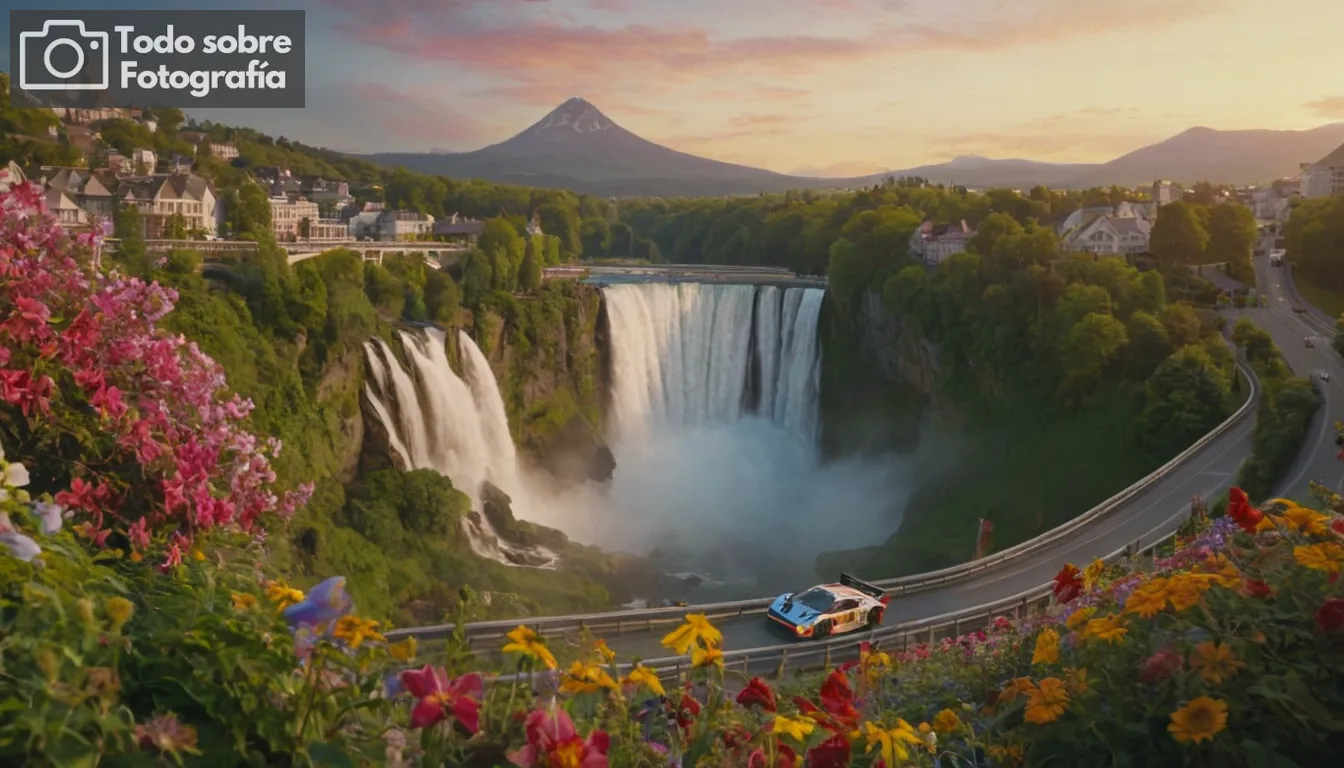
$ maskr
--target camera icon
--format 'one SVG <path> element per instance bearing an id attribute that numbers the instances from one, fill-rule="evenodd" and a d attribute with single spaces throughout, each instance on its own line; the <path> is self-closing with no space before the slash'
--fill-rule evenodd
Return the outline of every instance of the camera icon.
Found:
<path id="1" fill-rule="evenodd" d="M 105 90 L 109 89 L 109 36 L 107 32 L 89 31 L 82 20 L 46 20 L 41 31 L 24 31 L 19 34 L 19 88 L 30 91 L 82 91 Z M 73 51 L 73 65 L 66 66 Z"/>

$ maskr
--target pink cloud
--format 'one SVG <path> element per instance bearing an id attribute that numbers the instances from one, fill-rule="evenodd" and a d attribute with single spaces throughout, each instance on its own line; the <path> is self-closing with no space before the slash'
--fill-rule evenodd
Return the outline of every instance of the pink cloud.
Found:
<path id="1" fill-rule="evenodd" d="M 1344 118 L 1344 96 L 1339 96 L 1335 97 L 1327 97 L 1315 100 L 1304 104 L 1304 108 L 1312 112 L 1321 117 L 1329 119 Z"/>

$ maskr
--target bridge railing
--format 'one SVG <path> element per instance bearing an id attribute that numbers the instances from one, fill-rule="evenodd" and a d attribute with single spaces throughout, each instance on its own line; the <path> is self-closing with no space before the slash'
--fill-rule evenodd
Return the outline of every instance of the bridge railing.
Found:
<path id="1" fill-rule="evenodd" d="M 1248 394 L 1244 403 L 1225 421 L 1158 469 L 1085 513 L 1039 536 L 982 559 L 931 572 L 873 581 L 891 596 L 902 596 L 965 580 L 1018 559 L 1038 553 L 1108 515 L 1151 487 L 1211 443 L 1238 425 L 1252 413 L 1259 393 L 1259 383 L 1254 373 L 1244 361 L 1238 359 L 1237 365 L 1248 384 Z M 704 613 L 712 620 L 766 613 L 774 598 L 766 598 L 686 606 L 559 616 L 521 618 L 475 622 L 465 626 L 466 637 L 472 645 L 494 644 L 513 628 L 523 624 L 543 634 L 577 633 L 584 630 L 607 633 L 648 630 L 656 626 L 678 624 L 688 612 Z M 438 625 L 394 630 L 388 633 L 389 637 L 415 636 L 424 639 L 444 638 L 454 633 L 455 624 Z"/>
<path id="2" fill-rule="evenodd" d="M 751 675 L 780 678 L 784 670 L 803 671 L 828 668 L 859 657 L 861 644 L 867 642 L 884 651 L 901 651 L 922 643 L 933 644 L 944 638 L 953 638 L 990 627 L 998 617 L 1020 620 L 1047 608 L 1052 598 L 1053 583 L 1047 583 L 1003 599 L 966 609 L 821 641 L 793 642 L 740 650 L 724 649 L 725 668 Z M 1136 543 L 1099 558 L 1108 564 L 1152 554 L 1175 537 L 1181 525 L 1188 518 L 1188 509 L 1183 511 L 1151 530 Z M 642 664 L 666 680 L 682 679 L 692 670 L 688 655 L 642 660 Z M 524 675 L 505 675 L 493 679 L 498 682 L 522 681 L 528 678 Z M 630 670 L 632 663 L 617 664 L 622 672 Z"/>

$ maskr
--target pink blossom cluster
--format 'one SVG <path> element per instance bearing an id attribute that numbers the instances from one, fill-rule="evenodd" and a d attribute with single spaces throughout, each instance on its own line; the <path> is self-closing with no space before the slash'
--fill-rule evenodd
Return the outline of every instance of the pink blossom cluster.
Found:
<path id="1" fill-rule="evenodd" d="M 179 561 L 197 531 L 228 525 L 262 536 L 258 519 L 271 511 L 285 517 L 308 500 L 311 485 L 277 496 L 270 460 L 281 448 L 274 438 L 262 442 L 241 427 L 254 404 L 227 392 L 224 371 L 192 342 L 166 333 L 155 324 L 171 311 L 178 295 L 169 288 L 114 274 L 104 275 L 74 257 L 100 245 L 93 234 L 68 235 L 47 214 L 37 186 L 23 183 L 0 197 L 0 397 L 26 422 L 26 434 L 14 457 L 44 459 L 44 452 L 59 453 L 59 441 L 72 434 L 81 440 L 80 459 L 69 466 L 69 488 L 57 494 L 57 502 L 70 508 L 83 523 L 83 532 L 101 546 L 112 533 L 124 534 L 133 550 L 144 553 L 157 535 L 166 545 L 165 567 Z"/>

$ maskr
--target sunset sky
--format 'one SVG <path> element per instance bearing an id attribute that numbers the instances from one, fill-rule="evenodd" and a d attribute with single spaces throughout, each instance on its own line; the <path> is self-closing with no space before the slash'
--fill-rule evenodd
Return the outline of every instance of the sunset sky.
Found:
<path id="1" fill-rule="evenodd" d="M 1197 125 L 1223 129 L 1305 129 L 1344 119 L 1344 2 L 1337 0 L 700 0 L 255 0 L 238 5 L 308 10 L 308 109 L 287 111 L 198 111 L 198 115 L 348 151 L 471 149 L 508 138 L 572 95 L 586 98 L 626 129 L 681 151 L 787 172 L 842 175 L 913 166 L 965 154 L 1061 161 L 1102 161 Z M 176 2 L 113 3 L 16 0 L 9 7 L 182 7 Z"/>

